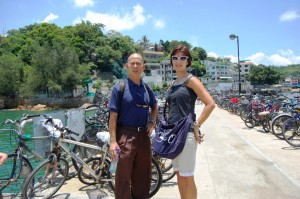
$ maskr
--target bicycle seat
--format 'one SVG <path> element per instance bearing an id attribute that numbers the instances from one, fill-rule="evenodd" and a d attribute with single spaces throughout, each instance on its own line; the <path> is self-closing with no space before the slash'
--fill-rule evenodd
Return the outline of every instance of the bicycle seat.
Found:
<path id="1" fill-rule="evenodd" d="M 109 132 L 105 131 L 101 131 L 103 132 L 98 132 L 96 135 L 96 139 L 97 145 L 101 147 L 105 146 L 105 144 L 109 144 L 110 140 L 110 136 Z"/>
<path id="2" fill-rule="evenodd" d="M 270 112 L 268 111 L 265 111 L 261 112 L 257 115 L 261 116 L 265 116 L 270 114 Z"/>

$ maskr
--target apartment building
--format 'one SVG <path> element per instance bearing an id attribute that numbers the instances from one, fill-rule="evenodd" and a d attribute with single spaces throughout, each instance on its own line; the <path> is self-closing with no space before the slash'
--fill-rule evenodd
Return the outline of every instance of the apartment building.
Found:
<path id="1" fill-rule="evenodd" d="M 246 78 L 247 74 L 249 74 L 251 66 L 252 65 L 254 64 L 251 62 L 240 62 L 240 74 L 241 82 L 246 82 Z M 236 80 L 236 77 L 235 78 Z M 237 78 L 238 80 L 238 77 Z"/>
<path id="2" fill-rule="evenodd" d="M 165 54 L 162 52 L 157 52 L 150 49 L 143 51 L 143 55 L 145 62 L 145 69 L 143 79 L 146 83 L 152 83 L 155 85 L 162 86 L 164 81 L 161 75 L 160 69 L 161 67 L 159 61 L 163 56 Z"/>
<path id="3" fill-rule="evenodd" d="M 203 60 L 200 62 L 206 66 L 206 74 L 211 75 L 211 77 L 207 80 L 210 81 L 223 81 L 230 82 L 234 81 L 233 76 L 234 72 L 235 73 L 232 63 L 230 62 L 230 58 L 224 58 L 220 61 L 215 62 L 213 61 L 207 60 Z"/>
<path id="4" fill-rule="evenodd" d="M 163 82 L 165 82 L 169 83 L 173 81 L 176 77 L 176 72 L 174 71 L 172 66 L 171 65 L 170 60 L 163 60 L 160 64 L 160 72 L 162 79 Z"/>

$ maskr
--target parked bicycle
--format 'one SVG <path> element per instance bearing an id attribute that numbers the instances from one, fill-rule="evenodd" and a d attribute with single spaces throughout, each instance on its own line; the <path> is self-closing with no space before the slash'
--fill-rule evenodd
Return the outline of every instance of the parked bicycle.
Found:
<path id="1" fill-rule="evenodd" d="M 32 115 L 24 114 L 21 119 L 15 120 L 8 119 L 0 126 L 9 125 L 9 127 L 0 130 L 1 131 L 10 133 L 11 138 L 15 138 L 13 140 L 17 145 L 16 149 L 15 149 L 14 153 L 8 155 L 8 158 L 0 169 L 0 193 L 6 188 L 5 192 L 10 194 L 10 197 L 13 198 L 19 196 L 23 187 L 24 183 L 26 179 L 33 170 L 33 166 L 29 160 L 34 158 L 39 161 L 43 161 L 44 157 L 42 156 L 36 151 L 30 148 L 26 143 L 32 140 L 43 140 L 48 139 L 48 136 L 43 136 L 33 137 L 28 134 L 24 134 L 24 128 L 27 123 L 32 123 L 32 117 L 37 117 L 40 115 Z M 32 156 L 28 156 L 29 153 Z"/>
<path id="2" fill-rule="evenodd" d="M 109 171 L 110 162 L 108 140 L 104 146 L 97 146 L 75 141 L 68 139 L 64 139 L 65 136 L 69 134 L 76 134 L 69 129 L 60 125 L 57 125 L 58 121 L 47 116 L 45 116 L 46 119 L 43 123 L 48 130 L 53 135 L 57 135 L 51 137 L 53 141 L 54 145 L 52 153 L 48 155 L 50 159 L 45 161 L 35 168 L 26 180 L 23 191 L 23 196 L 25 199 L 40 198 L 49 199 L 58 191 L 65 181 L 68 170 L 68 165 L 65 160 L 61 156 L 61 150 L 65 151 L 74 160 L 82 166 L 78 172 L 78 177 L 80 181 L 86 184 L 99 184 L 108 183 L 111 189 L 114 190 L 114 175 Z M 153 196 L 160 188 L 162 180 L 161 171 L 158 165 L 154 159 L 152 159 L 152 179 L 150 195 Z M 97 149 L 99 152 L 97 157 L 92 157 L 86 161 L 85 161 L 74 152 L 66 145 L 69 144 L 78 145 L 85 148 Z"/>
<path id="3" fill-rule="evenodd" d="M 288 143 L 292 146 L 295 147 L 300 147 L 300 115 L 297 115 L 293 118 L 291 118 L 285 121 L 282 126 L 282 133 L 285 140 Z"/>

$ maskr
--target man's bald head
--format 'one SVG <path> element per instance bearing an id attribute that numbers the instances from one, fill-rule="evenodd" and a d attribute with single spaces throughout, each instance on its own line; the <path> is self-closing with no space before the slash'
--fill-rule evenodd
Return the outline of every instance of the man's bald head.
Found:
<path id="1" fill-rule="evenodd" d="M 129 63 L 132 58 L 139 59 L 143 62 L 144 62 L 143 57 L 142 58 L 141 54 L 137 53 L 135 53 L 131 54 L 128 58 L 127 63 Z"/>

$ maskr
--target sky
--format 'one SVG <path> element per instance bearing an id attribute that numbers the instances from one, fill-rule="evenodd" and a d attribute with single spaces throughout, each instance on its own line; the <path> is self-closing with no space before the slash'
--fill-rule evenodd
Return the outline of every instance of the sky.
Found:
<path id="1" fill-rule="evenodd" d="M 125 36 L 129 36 L 137 43 L 144 35 L 153 43 L 157 43 L 161 40 L 168 41 L 176 40 L 189 42 L 194 47 L 200 47 L 207 51 L 208 56 L 217 57 L 230 57 L 232 62 L 237 62 L 238 52 L 241 60 L 248 60 L 256 64 L 283 66 L 294 64 L 300 64 L 300 0 L 250 0 L 246 1 L 240 0 L 169 0 L 0 0 L 0 34 L 5 34 L 8 30 L 21 28 L 34 23 L 53 23 L 61 27 L 73 25 L 87 19 L 93 23 L 101 23 L 105 25 L 105 33 L 110 30 L 115 30 Z M 239 46 L 237 40 L 228 39 L 230 34 L 235 34 L 239 40 Z"/>

